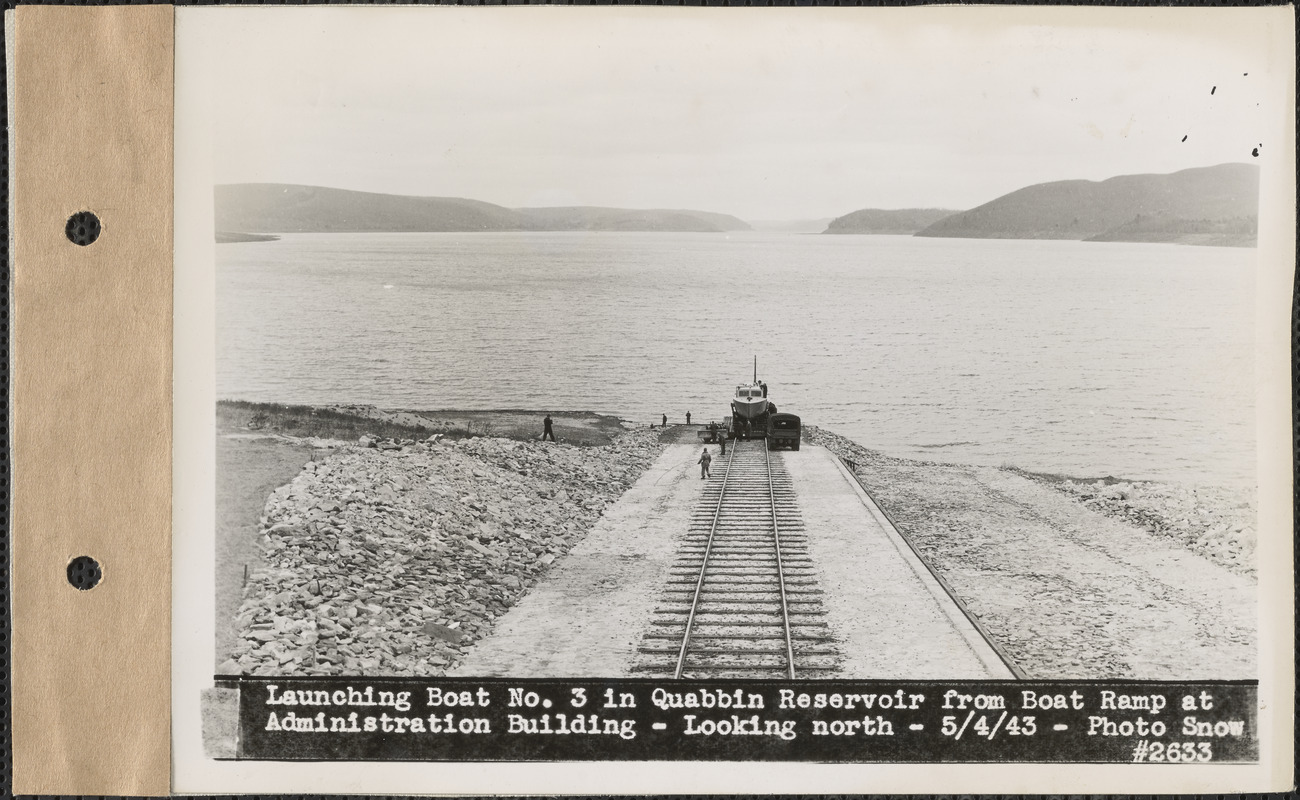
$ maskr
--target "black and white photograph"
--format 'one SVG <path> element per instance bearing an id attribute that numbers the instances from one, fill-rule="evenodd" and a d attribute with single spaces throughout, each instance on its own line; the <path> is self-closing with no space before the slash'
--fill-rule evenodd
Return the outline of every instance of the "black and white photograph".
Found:
<path id="1" fill-rule="evenodd" d="M 1273 613 L 1289 613 L 1291 539 L 1287 327 L 1294 262 L 1276 245 L 1294 235 L 1294 152 L 1293 57 L 1273 46 L 1292 18 L 1273 9 L 179 9 L 177 13 L 177 326 L 177 425 L 197 432 L 177 514 L 202 509 L 177 546 L 177 602 L 190 611 L 176 659 L 194 680 L 176 746 L 216 771 L 258 760 L 476 760 L 472 735 L 574 733 L 651 748 L 650 717 L 619 720 L 618 708 L 638 706 L 686 744 L 664 759 L 859 762 L 982 761 L 920 740 L 1026 748 L 990 760 L 1110 762 L 1121 738 L 1123 760 L 1261 764 L 1260 682 L 1276 681 Z M 377 745 L 320 749 L 357 725 L 357 705 L 385 706 Z M 526 745 L 482 760 L 530 760 Z M 591 759 L 543 746 L 538 759 Z M 490 694 L 497 719 L 473 719 Z M 654 761 L 657 750 L 607 756 Z"/>

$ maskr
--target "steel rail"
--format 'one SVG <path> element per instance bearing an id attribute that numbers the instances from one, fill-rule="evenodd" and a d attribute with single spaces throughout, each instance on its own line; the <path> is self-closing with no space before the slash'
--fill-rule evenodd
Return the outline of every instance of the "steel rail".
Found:
<path id="1" fill-rule="evenodd" d="M 780 592 L 780 602 L 788 663 L 787 672 L 787 678 L 795 679 L 795 665 L 793 652 L 792 637 L 782 560 L 780 540 L 780 531 L 771 470 L 769 449 L 764 445 L 765 464 L 767 471 L 767 478 L 772 517 L 773 537 L 776 555 L 777 576 Z"/>
<path id="2" fill-rule="evenodd" d="M 728 460 L 711 525 L 701 564 L 700 571 L 688 616 L 673 679 L 682 679 L 686 657 L 691 639 L 693 626 L 709 564 L 709 557 L 721 513 L 732 466 L 739 449 L 739 441 Z"/>

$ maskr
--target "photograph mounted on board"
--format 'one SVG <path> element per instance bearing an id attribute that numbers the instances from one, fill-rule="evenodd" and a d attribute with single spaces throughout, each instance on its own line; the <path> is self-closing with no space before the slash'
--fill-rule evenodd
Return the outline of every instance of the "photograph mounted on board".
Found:
<path id="1" fill-rule="evenodd" d="M 1262 677 L 1261 584 L 1290 540 L 1289 515 L 1270 512 L 1281 480 L 1260 448 L 1276 419 L 1258 341 L 1290 311 L 1285 297 L 1259 300 L 1269 287 L 1288 286 L 1293 264 L 1274 260 L 1279 205 L 1265 194 L 1292 156 L 1273 135 L 1286 108 L 1268 16 L 973 9 L 880 14 L 868 9 L 732 14 L 518 8 L 489 13 L 463 9 L 178 10 L 178 94 L 201 94 L 180 128 L 198 144 L 177 213 L 193 244 L 176 268 L 208 276 L 206 406 L 194 405 L 212 467 L 207 585 L 207 643 L 188 651 L 209 675 L 203 691 L 210 757 L 237 757 L 230 719 L 251 685 L 305 719 L 347 688 L 460 679 L 519 680 L 610 680 L 672 692 L 707 682 L 969 682 L 1117 686 L 1140 682 L 1216 682 L 1254 693 Z M 1106 723 L 1158 720 L 1174 738 L 1185 718 L 1167 697 L 1097 688 L 1084 703 L 1061 698 Z M 923 702 L 966 720 L 961 693 L 933 690 Z M 1059 695 L 1005 690 L 1013 716 Z M 878 710 L 906 707 L 908 692 L 872 694 Z"/>

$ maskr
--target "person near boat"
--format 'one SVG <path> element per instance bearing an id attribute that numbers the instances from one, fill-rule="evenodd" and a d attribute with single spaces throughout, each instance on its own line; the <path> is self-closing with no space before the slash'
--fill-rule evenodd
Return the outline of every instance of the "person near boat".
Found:
<path id="1" fill-rule="evenodd" d="M 701 479 L 705 479 L 709 477 L 709 471 L 712 458 L 707 447 L 703 451 L 701 456 L 698 462 L 701 466 Z"/>

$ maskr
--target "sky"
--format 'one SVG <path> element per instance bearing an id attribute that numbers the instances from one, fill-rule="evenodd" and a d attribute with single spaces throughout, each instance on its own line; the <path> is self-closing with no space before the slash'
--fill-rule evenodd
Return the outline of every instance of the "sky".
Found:
<path id="1" fill-rule="evenodd" d="M 1268 48 L 1257 9 L 807 9 L 712 9 L 513 7 L 503 8 L 178 8 L 178 47 L 210 73 L 214 182 L 285 182 L 400 194 L 472 198 L 507 206 L 580 205 L 711 210 L 757 221 L 836 217 L 859 208 L 970 208 L 1032 183 L 1184 169 L 1228 162 L 1268 163 L 1269 115 L 1279 113 L 1278 75 L 1294 66 Z"/>

